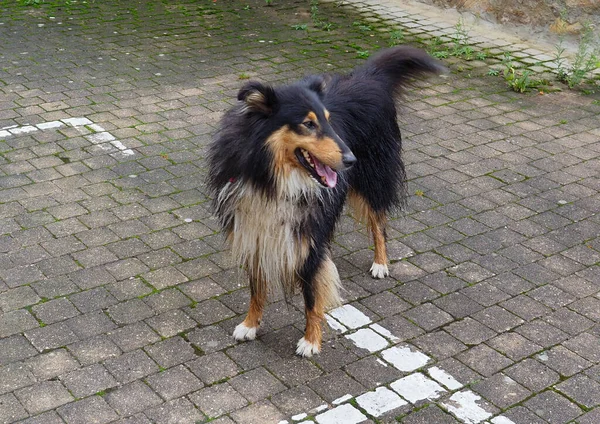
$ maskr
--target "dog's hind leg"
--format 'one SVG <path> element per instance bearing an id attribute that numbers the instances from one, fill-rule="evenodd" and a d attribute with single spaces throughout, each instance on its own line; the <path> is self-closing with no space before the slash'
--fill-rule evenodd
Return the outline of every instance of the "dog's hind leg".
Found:
<path id="1" fill-rule="evenodd" d="M 326 256 L 320 265 L 318 270 L 312 279 L 305 281 L 301 281 L 305 303 L 305 308 L 306 324 L 304 336 L 298 341 L 296 352 L 299 356 L 309 357 L 320 352 L 322 340 L 322 331 L 321 326 L 326 310 L 341 304 L 339 293 L 340 280 L 337 268 L 329 256 Z"/>
<path id="2" fill-rule="evenodd" d="M 383 278 L 389 275 L 389 271 L 387 265 L 388 261 L 386 247 L 386 231 L 385 231 L 387 219 L 385 212 L 379 212 L 375 211 L 364 197 L 353 190 L 349 195 L 349 202 L 353 209 L 357 218 L 362 222 L 366 223 L 369 231 L 372 234 L 374 242 L 374 261 L 370 269 L 371 274 L 375 278 Z"/>
<path id="3" fill-rule="evenodd" d="M 237 340 L 252 340 L 256 338 L 256 333 L 260 325 L 267 296 L 266 286 L 260 276 L 256 276 L 250 275 L 250 280 L 251 298 L 248 313 L 244 321 L 237 326 L 236 327 L 233 333 L 233 337 Z"/>

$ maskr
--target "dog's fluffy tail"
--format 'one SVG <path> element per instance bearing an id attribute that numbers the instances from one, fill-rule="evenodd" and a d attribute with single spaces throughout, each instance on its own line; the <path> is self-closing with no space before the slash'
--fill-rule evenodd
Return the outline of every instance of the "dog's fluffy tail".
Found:
<path id="1" fill-rule="evenodd" d="M 446 72 L 447 70 L 439 61 L 433 58 L 423 50 L 406 46 L 399 46 L 386 49 L 371 57 L 362 68 L 360 68 L 355 72 L 355 76 L 364 76 L 373 78 L 378 80 L 391 90 L 397 91 L 412 81 L 423 77 L 428 74 L 441 74 Z"/>

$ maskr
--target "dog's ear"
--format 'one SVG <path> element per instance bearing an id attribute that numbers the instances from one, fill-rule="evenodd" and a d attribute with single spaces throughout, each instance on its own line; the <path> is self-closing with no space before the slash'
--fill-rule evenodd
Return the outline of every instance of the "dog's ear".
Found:
<path id="1" fill-rule="evenodd" d="M 257 112 L 267 115 L 270 115 L 273 111 L 277 102 L 275 91 L 271 86 L 263 84 L 257 81 L 250 81 L 243 86 L 238 93 L 238 100 L 246 103 L 246 110 Z"/>
<path id="2" fill-rule="evenodd" d="M 325 91 L 328 84 L 331 80 L 331 76 L 327 75 L 314 75 L 306 78 L 306 83 L 309 89 L 316 92 L 317 94 L 321 94 Z"/>

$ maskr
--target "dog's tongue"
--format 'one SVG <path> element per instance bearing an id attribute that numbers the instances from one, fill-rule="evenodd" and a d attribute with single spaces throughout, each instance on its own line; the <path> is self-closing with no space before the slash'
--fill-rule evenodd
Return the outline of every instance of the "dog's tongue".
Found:
<path id="1" fill-rule="evenodd" d="M 319 160 L 314 160 L 314 156 L 313 158 L 314 162 L 316 171 L 319 176 L 325 177 L 326 185 L 331 188 L 335 187 L 337 180 L 337 173 L 328 166 L 322 164 Z"/>

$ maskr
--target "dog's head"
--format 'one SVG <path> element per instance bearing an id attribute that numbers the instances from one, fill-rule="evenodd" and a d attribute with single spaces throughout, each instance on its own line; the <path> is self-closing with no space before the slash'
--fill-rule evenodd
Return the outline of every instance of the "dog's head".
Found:
<path id="1" fill-rule="evenodd" d="M 256 122 L 260 122 L 265 131 L 264 148 L 268 149 L 272 155 L 274 172 L 277 179 L 287 179 L 291 175 L 300 172 L 305 176 L 304 180 L 308 181 L 312 180 L 324 188 L 332 188 L 336 186 L 339 172 L 349 168 L 357 161 L 349 148 L 332 127 L 330 114 L 323 104 L 321 98 L 325 80 L 321 77 L 314 77 L 294 85 L 276 88 L 253 81 L 247 83 L 238 93 L 238 100 L 243 103 L 239 112 Z"/>

